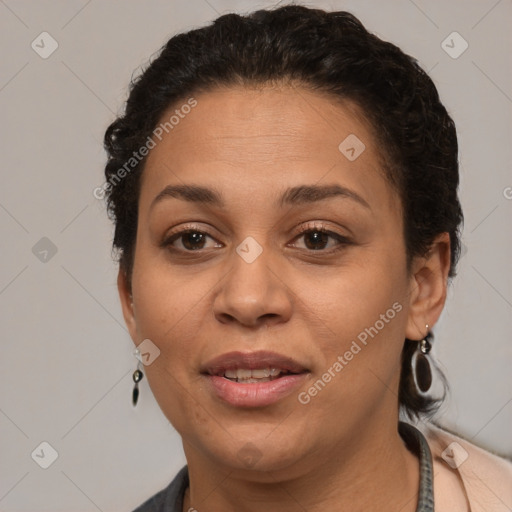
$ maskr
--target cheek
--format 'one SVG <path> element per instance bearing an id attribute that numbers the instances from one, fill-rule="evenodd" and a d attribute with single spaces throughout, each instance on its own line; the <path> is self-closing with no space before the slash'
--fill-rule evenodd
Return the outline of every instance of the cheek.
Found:
<path id="1" fill-rule="evenodd" d="M 404 310 L 404 292 L 406 283 L 404 277 L 393 274 L 393 269 L 376 262 L 372 265 L 354 266 L 334 272 L 329 277 L 324 278 L 313 275 L 307 278 L 297 290 L 297 294 L 300 298 L 299 303 L 304 303 L 311 312 L 311 316 L 315 316 L 320 324 L 324 324 L 326 328 L 331 330 L 333 338 L 342 340 L 355 339 L 361 332 L 377 323 L 378 330 L 383 330 L 380 319 L 383 314 L 386 318 L 385 325 L 390 326 L 393 320 L 400 318 L 398 310 Z"/>
<path id="2" fill-rule="evenodd" d="M 182 282 L 178 276 L 156 266 L 151 266 L 144 271 L 144 275 L 139 282 L 134 281 L 134 297 L 136 297 L 136 317 L 138 334 L 142 339 L 149 338 L 176 362 L 186 359 L 187 353 L 192 351 L 194 338 L 200 328 L 205 314 L 204 310 L 208 296 L 209 282 L 205 280 L 189 280 Z"/>
<path id="3" fill-rule="evenodd" d="M 405 328 L 407 322 L 405 256 L 400 263 L 391 251 L 388 256 L 380 251 L 376 251 L 374 256 L 358 264 L 333 272 L 329 279 L 306 281 L 300 293 L 300 302 L 307 304 L 303 311 L 309 311 L 310 337 L 320 355 L 315 377 L 329 383 L 316 405 L 328 411 L 333 404 L 340 404 L 352 408 L 363 408 L 375 402 L 388 389 L 392 389 L 399 371 Z"/>
<path id="4" fill-rule="evenodd" d="M 207 312 L 208 291 L 214 283 L 204 279 L 184 280 L 183 276 L 155 264 L 142 265 L 142 258 L 139 270 L 134 272 L 133 287 L 136 300 L 136 311 L 137 329 L 140 340 L 148 338 L 160 349 L 160 355 L 152 364 L 144 368 L 145 375 L 155 398 L 164 414 L 178 432 L 183 432 L 192 424 L 206 435 L 212 430 L 211 416 L 198 398 L 200 394 L 200 382 L 193 363 L 201 352 L 200 340 Z"/>
<path id="5" fill-rule="evenodd" d="M 193 430 L 196 435 L 210 436 L 212 431 L 217 430 L 214 412 L 205 400 L 201 399 L 200 384 L 181 375 L 179 370 L 184 364 L 176 364 L 176 359 L 170 364 L 168 354 L 162 354 L 162 360 L 156 361 L 150 367 L 146 367 L 146 375 L 153 394 L 160 408 L 169 421 L 180 434 L 190 437 Z"/>
<path id="6" fill-rule="evenodd" d="M 208 279 L 201 279 L 203 273 L 199 269 L 194 275 L 170 264 L 163 249 L 156 247 L 156 241 L 152 241 L 144 226 L 139 226 L 132 279 L 133 295 L 136 300 L 136 312 L 137 326 L 140 336 L 152 337 L 162 342 L 167 339 L 181 339 L 174 335 L 187 325 L 193 330 L 199 319 L 196 313 L 202 306 L 212 284 Z"/>
<path id="7" fill-rule="evenodd" d="M 137 333 L 139 340 L 149 339 L 160 349 L 160 354 L 153 364 L 147 367 L 145 373 L 157 399 L 174 400 L 181 394 L 180 390 L 190 378 L 191 361 L 196 361 L 198 351 L 197 340 L 205 314 L 205 306 L 209 288 L 214 284 L 205 279 L 185 279 L 183 273 L 173 270 L 171 266 L 150 255 L 148 250 L 141 248 L 136 258 L 132 280 Z"/>

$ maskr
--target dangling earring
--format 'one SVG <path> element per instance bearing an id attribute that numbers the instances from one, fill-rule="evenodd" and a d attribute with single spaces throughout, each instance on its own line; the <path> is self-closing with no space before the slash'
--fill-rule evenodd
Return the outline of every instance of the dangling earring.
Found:
<path id="1" fill-rule="evenodd" d="M 132 377 L 134 382 L 134 386 L 132 394 L 132 400 L 133 406 L 136 406 L 138 401 L 139 393 L 138 383 L 141 381 L 144 376 L 144 375 L 141 369 L 142 368 L 141 364 L 142 364 L 139 360 L 137 367 L 137 368 L 134 372 Z"/>
<path id="2" fill-rule="evenodd" d="M 427 323 L 426 328 L 427 332 L 425 336 L 418 344 L 418 348 L 413 355 L 411 363 L 412 363 L 413 376 L 416 386 L 420 393 L 424 395 L 427 394 L 431 387 L 432 383 L 432 375 L 431 366 L 428 357 L 429 352 L 431 351 L 432 345 L 431 343 L 432 335 L 429 331 L 429 327 Z"/>

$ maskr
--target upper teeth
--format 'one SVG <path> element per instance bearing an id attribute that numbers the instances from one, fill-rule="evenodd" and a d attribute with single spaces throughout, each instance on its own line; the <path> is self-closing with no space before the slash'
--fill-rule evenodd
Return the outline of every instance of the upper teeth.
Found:
<path id="1" fill-rule="evenodd" d="M 231 379 L 243 380 L 252 379 L 259 379 L 272 377 L 276 377 L 284 371 L 276 368 L 265 368 L 263 369 L 237 369 L 227 370 L 223 373 L 225 377 Z"/>

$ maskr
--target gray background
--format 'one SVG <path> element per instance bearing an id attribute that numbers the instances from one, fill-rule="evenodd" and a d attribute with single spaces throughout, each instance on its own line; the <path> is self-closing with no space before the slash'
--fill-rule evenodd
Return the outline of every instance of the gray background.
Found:
<path id="1" fill-rule="evenodd" d="M 101 185 L 105 157 L 102 147 L 103 132 L 122 107 L 130 77 L 174 33 L 199 26 L 228 11 L 247 11 L 276 4 L 272 2 L 205 0 L 167 1 L 28 1 L 0 0 L 0 36 L 1 40 L 0 101 L 2 140 L 0 207 L 1 244 L 0 299 L 2 342 L 0 382 L 0 511 L 128 511 L 168 483 L 184 462 L 179 438 L 160 411 L 144 379 L 139 406 L 133 410 L 130 399 L 134 366 L 133 346 L 124 325 L 115 288 L 116 268 L 110 257 L 112 230 L 102 202 L 94 198 L 93 189 Z M 461 153 L 461 197 L 465 212 L 464 253 L 443 317 L 437 327 L 436 352 L 451 384 L 451 395 L 440 415 L 441 422 L 479 444 L 512 456 L 511 312 L 512 290 L 510 219 L 512 210 L 511 141 L 512 100 L 510 64 L 512 1 L 396 1 L 321 1 L 308 3 L 322 8 L 352 11 L 372 30 L 416 57 L 437 83 L 442 99 L 457 122 Z M 470 46 L 457 60 L 447 55 L 440 43 L 457 30 Z M 30 455 L 45 440 L 59 453 L 49 469 L 40 468 Z M 44 60 L 30 46 L 46 30 L 60 45 L 52 55 Z M 47 237 L 58 251 L 43 253 L 48 244 Z M 460 49 L 460 40 L 450 44 Z"/>

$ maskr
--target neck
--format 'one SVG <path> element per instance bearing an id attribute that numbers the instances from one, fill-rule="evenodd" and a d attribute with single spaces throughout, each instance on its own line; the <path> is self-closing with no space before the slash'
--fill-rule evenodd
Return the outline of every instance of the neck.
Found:
<path id="1" fill-rule="evenodd" d="M 376 435 L 375 430 L 369 429 L 365 432 L 358 431 L 355 442 L 340 445 L 326 453 L 315 453 L 302 459 L 296 466 L 267 472 L 255 472 L 223 467 L 199 454 L 191 445 L 184 444 L 189 468 L 190 487 L 186 495 L 183 510 L 191 510 L 214 512 L 248 511 L 289 512 L 301 509 L 311 512 L 325 511 L 327 507 L 336 510 L 349 510 L 353 512 L 388 511 L 415 512 L 419 485 L 419 463 L 417 457 L 409 452 L 393 424 L 387 433 L 381 427 Z"/>

